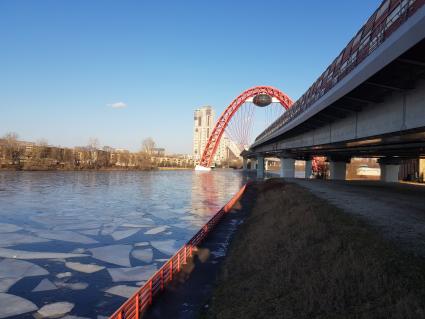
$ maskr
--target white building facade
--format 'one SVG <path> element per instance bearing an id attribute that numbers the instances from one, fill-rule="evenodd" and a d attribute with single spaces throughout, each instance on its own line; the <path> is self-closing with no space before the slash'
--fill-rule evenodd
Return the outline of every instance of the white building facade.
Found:
<path id="1" fill-rule="evenodd" d="M 193 148 L 193 157 L 195 164 L 199 164 L 204 150 L 215 125 L 215 112 L 211 106 L 205 106 L 195 110 L 194 115 Z M 224 134 L 223 135 L 213 161 L 217 164 L 221 164 L 221 162 L 226 161 L 232 158 L 237 158 L 241 152 L 233 141 Z"/>

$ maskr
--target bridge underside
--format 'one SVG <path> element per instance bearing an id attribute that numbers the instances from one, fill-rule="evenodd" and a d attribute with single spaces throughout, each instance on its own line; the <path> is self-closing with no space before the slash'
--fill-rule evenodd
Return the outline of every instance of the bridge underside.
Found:
<path id="1" fill-rule="evenodd" d="M 288 157 L 304 159 L 322 155 L 326 156 L 347 158 L 352 157 L 373 157 L 394 156 L 410 158 L 425 155 L 425 39 L 417 44 L 348 93 L 302 123 L 286 132 L 252 148 L 249 153 L 244 154 L 248 157 L 255 154 L 260 154 L 266 156 L 276 156 L 283 153 Z"/>

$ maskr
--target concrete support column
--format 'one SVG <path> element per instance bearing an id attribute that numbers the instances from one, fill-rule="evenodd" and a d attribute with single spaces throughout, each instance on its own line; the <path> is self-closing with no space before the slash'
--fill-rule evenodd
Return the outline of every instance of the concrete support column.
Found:
<path id="1" fill-rule="evenodd" d="M 264 178 L 264 157 L 262 156 L 258 156 L 257 159 L 257 178 Z"/>
<path id="2" fill-rule="evenodd" d="M 381 178 L 380 176 L 381 181 L 390 182 L 397 182 L 399 181 L 398 176 L 399 178 L 399 169 L 400 165 L 394 165 L 388 164 L 390 165 L 380 164 L 381 174 Z"/>
<path id="3" fill-rule="evenodd" d="M 255 159 L 251 159 L 250 162 L 251 166 L 250 164 L 250 168 L 251 170 L 256 169 L 257 161 Z"/>
<path id="4" fill-rule="evenodd" d="M 264 168 L 266 172 L 269 168 L 268 165 L 269 167 L 269 161 L 265 159 L 264 164 Z"/>
<path id="5" fill-rule="evenodd" d="M 280 177 L 287 178 L 294 178 L 295 176 L 295 159 L 291 158 L 280 157 Z"/>
<path id="6" fill-rule="evenodd" d="M 312 174 L 312 161 L 311 159 L 309 160 L 305 160 L 305 178 L 309 179 Z"/>
<path id="7" fill-rule="evenodd" d="M 401 159 L 388 157 L 389 158 L 382 158 L 378 160 L 378 162 L 380 166 L 381 173 L 380 178 L 381 181 L 388 182 L 398 182 L 399 180 L 399 176 L 400 160 Z"/>
<path id="8" fill-rule="evenodd" d="M 425 158 L 419 158 L 419 181 L 421 182 L 425 182 Z"/>
<path id="9" fill-rule="evenodd" d="M 346 176 L 346 167 L 347 163 L 344 161 L 332 161 L 332 159 L 329 163 L 330 177 L 331 180 L 345 180 Z"/>
<path id="10" fill-rule="evenodd" d="M 247 158 L 243 158 L 243 170 L 246 171 L 247 170 L 247 166 L 248 160 Z"/>

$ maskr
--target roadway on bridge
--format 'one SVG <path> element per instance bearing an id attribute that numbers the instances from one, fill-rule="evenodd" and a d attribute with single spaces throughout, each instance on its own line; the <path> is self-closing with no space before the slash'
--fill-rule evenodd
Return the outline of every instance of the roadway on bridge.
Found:
<path id="1" fill-rule="evenodd" d="M 322 180 L 288 179 L 287 181 L 297 184 L 307 189 L 319 197 L 328 201 L 344 211 L 360 217 L 369 224 L 375 227 L 383 233 L 384 237 L 394 242 L 401 247 L 417 255 L 425 257 L 425 186 L 400 183 L 386 183 L 374 181 L 336 181 Z"/>

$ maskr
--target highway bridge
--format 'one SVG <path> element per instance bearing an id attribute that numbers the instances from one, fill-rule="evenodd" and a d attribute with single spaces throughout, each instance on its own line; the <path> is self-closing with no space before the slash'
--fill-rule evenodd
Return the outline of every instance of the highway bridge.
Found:
<path id="1" fill-rule="evenodd" d="M 294 168 L 295 160 L 306 160 L 306 170 L 311 170 L 311 159 L 315 156 L 326 156 L 329 162 L 330 179 L 345 179 L 346 166 L 352 157 L 374 157 L 379 158 L 382 180 L 391 182 L 398 181 L 398 171 L 402 159 L 425 157 L 425 0 L 385 0 L 381 5 L 324 72 L 298 100 L 288 108 L 286 112 L 258 136 L 248 151 L 243 152 L 244 159 L 257 158 L 257 173 L 260 178 L 264 175 L 264 159 L 270 157 L 281 158 L 281 177 L 294 177 Z"/>

